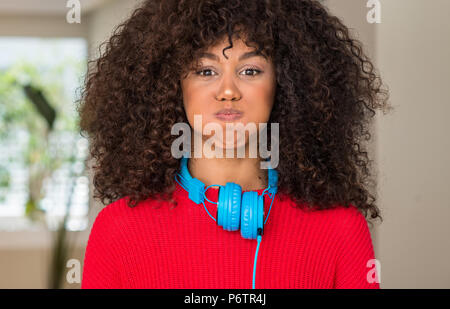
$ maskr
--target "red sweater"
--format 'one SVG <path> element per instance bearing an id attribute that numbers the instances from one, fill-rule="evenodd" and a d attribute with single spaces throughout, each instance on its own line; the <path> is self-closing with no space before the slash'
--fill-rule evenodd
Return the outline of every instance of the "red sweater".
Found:
<path id="1" fill-rule="evenodd" d="M 156 202 L 150 199 L 131 208 L 126 205 L 126 197 L 113 202 L 101 210 L 92 227 L 86 249 L 81 288 L 235 288 L 252 289 L 254 259 L 257 241 L 242 238 L 239 231 L 225 231 L 207 214 L 202 204 L 197 205 L 190 200 L 186 191 L 177 182 L 174 197 L 179 203 L 170 209 L 168 202 L 159 208 L 153 208 Z M 355 206 L 316 211 L 310 211 L 305 208 L 296 208 L 292 200 L 279 201 L 277 194 L 265 226 L 258 254 L 254 288 L 326 288 L 380 288 L 374 264 L 371 260 L 375 258 L 370 232 L 365 218 Z M 206 193 L 208 200 L 217 201 L 218 187 L 210 187 Z M 212 216 L 216 217 L 217 206 L 205 200 L 205 204 Z M 265 194 L 265 215 L 272 200 Z"/>

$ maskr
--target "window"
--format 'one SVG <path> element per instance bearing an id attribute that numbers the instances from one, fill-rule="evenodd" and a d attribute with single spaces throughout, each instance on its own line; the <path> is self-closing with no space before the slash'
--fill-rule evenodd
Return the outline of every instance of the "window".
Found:
<path id="1" fill-rule="evenodd" d="M 28 229 L 40 224 L 46 224 L 51 231 L 55 229 L 67 213 L 66 229 L 73 231 L 80 231 L 86 229 L 88 224 L 89 182 L 83 165 L 87 154 L 87 140 L 79 134 L 75 103 L 78 98 L 85 72 L 87 59 L 87 42 L 81 38 L 30 38 L 0 37 L 0 230 L 13 230 Z M 37 92 L 42 95 L 54 111 L 56 116 L 53 122 L 47 122 L 48 109 L 43 112 L 42 106 L 36 103 Z"/>

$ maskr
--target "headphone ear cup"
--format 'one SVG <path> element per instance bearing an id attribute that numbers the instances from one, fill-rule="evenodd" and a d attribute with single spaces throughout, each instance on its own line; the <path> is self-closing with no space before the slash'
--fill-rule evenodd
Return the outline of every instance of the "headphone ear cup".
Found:
<path id="1" fill-rule="evenodd" d="M 236 231 L 239 229 L 241 212 L 241 196 L 242 190 L 240 186 L 234 183 L 228 182 L 225 187 L 222 187 L 219 191 L 219 196 L 218 203 L 217 216 L 216 220 L 218 224 L 228 231 Z"/>
<path id="2" fill-rule="evenodd" d="M 256 239 L 257 234 L 258 220 L 258 193 L 254 191 L 250 191 L 248 192 L 244 192 L 243 194 L 241 206 L 241 236 L 246 239 Z"/>
<path id="3" fill-rule="evenodd" d="M 264 197 L 265 196 L 262 195 L 258 196 L 258 205 L 257 224 L 257 232 L 258 230 L 258 229 L 264 230 Z"/>

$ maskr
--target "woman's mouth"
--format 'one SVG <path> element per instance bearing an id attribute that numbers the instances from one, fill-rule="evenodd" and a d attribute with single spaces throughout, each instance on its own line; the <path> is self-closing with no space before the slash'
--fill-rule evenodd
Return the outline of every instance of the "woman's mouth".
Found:
<path id="1" fill-rule="evenodd" d="M 231 121 L 236 120 L 242 118 L 243 114 L 241 111 L 233 109 L 223 109 L 215 113 L 215 117 L 220 120 L 225 121 Z"/>

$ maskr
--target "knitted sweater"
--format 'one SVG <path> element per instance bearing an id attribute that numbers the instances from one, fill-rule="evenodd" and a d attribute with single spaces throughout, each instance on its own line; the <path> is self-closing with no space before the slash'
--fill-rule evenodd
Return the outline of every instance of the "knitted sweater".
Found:
<path id="1" fill-rule="evenodd" d="M 85 253 L 81 288 L 239 288 L 252 289 L 253 268 L 257 241 L 242 238 L 239 231 L 225 231 L 206 212 L 202 204 L 198 205 L 190 200 L 186 191 L 177 183 L 173 197 L 179 202 L 175 208 L 164 202 L 161 207 L 155 207 L 156 201 L 149 199 L 132 208 L 126 206 L 127 196 L 104 207 L 97 216 L 90 233 Z M 255 278 L 255 288 L 314 288 L 318 289 L 349 288 L 380 289 L 373 259 L 375 259 L 371 236 L 366 220 L 360 211 L 354 206 L 311 211 L 305 207 L 299 208 L 289 199 L 280 201 L 277 194 L 265 226 L 259 250 Z M 206 192 L 206 197 L 212 201 L 217 201 L 219 189 L 211 186 Z M 209 213 L 215 218 L 218 206 L 205 201 Z M 272 200 L 265 194 L 265 216 Z"/>

